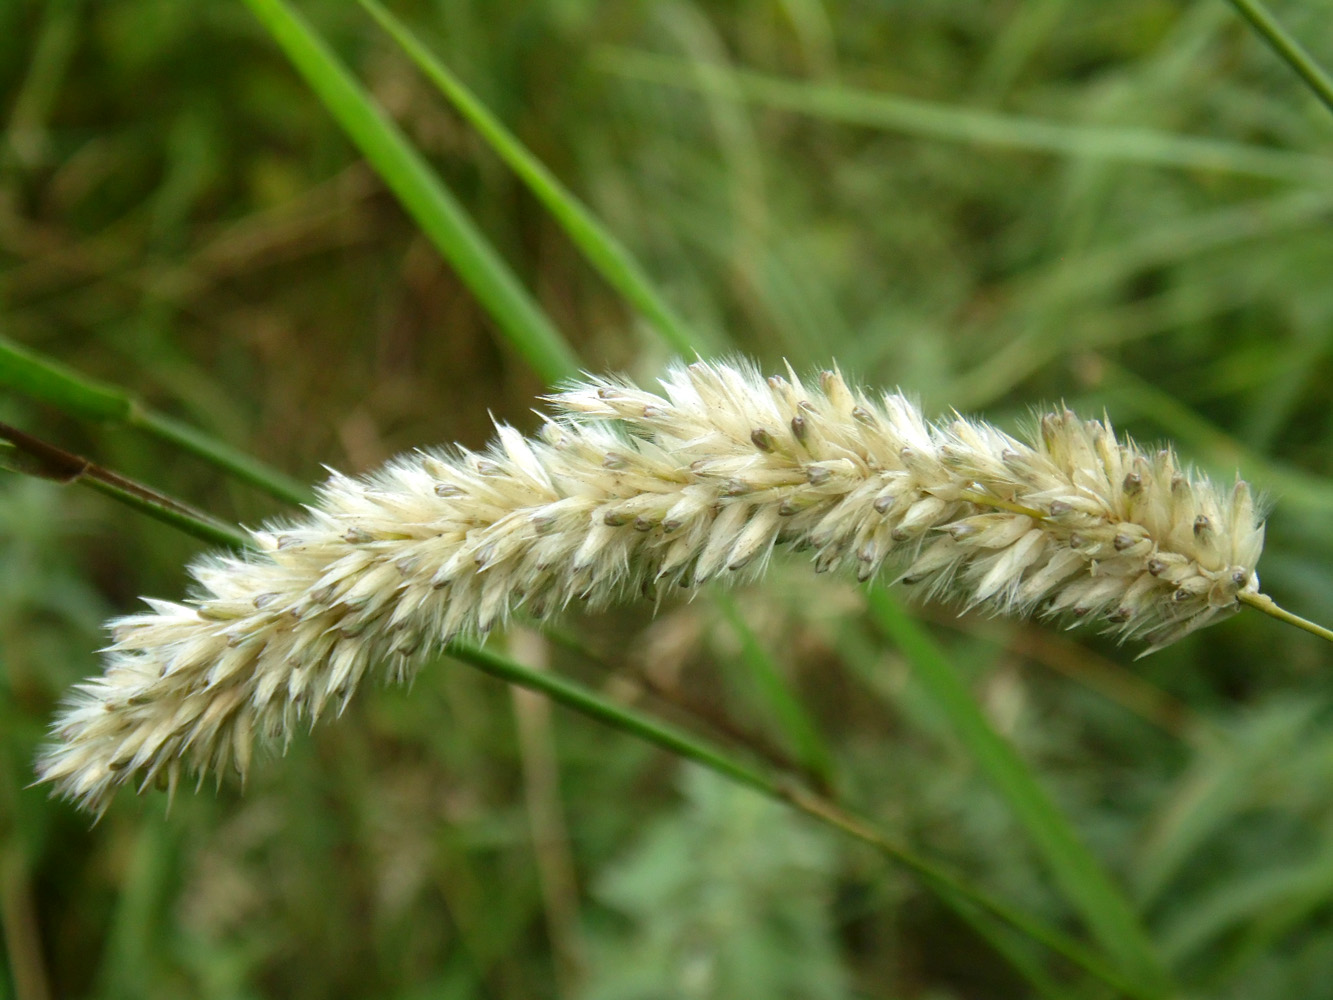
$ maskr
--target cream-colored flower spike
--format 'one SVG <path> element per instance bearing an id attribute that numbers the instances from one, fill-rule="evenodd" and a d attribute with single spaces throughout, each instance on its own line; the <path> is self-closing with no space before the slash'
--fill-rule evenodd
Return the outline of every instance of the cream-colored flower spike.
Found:
<path id="1" fill-rule="evenodd" d="M 1263 530 L 1245 483 L 1225 491 L 1182 470 L 1171 450 L 1146 452 L 1115 436 L 1109 424 L 1058 411 L 1042 418 L 1036 439 L 1026 444 L 984 423 L 957 419 L 931 425 L 902 395 L 866 396 L 829 371 L 808 387 L 793 375 L 765 379 L 746 365 L 700 362 L 670 371 L 659 394 L 597 377 L 551 397 L 559 413 L 531 440 L 503 425 L 488 452 L 411 453 L 363 480 L 333 474 L 304 520 L 253 532 L 255 553 L 208 556 L 192 568 L 200 594 L 184 604 L 150 601 L 151 612 L 114 621 L 104 674 L 78 685 L 38 766 L 42 780 L 96 813 L 122 784 L 175 786 L 181 772 L 221 774 L 229 765 L 245 776 L 255 739 L 284 739 L 331 708 L 340 712 L 367 670 L 405 676 L 450 638 L 488 630 L 516 611 L 540 617 L 578 599 L 601 604 L 666 583 L 693 587 L 715 577 L 759 573 L 778 543 L 809 553 L 817 572 L 848 568 L 864 581 L 892 563 L 901 582 L 996 613 L 1057 615 L 1094 622 L 1155 649 L 1239 608 L 1238 599 L 1255 594 Z"/>

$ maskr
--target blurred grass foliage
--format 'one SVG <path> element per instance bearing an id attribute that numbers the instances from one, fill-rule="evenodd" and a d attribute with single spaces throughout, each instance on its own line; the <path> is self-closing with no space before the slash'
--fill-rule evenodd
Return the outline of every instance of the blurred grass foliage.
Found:
<path id="1" fill-rule="evenodd" d="M 597 4 L 587 0 L 400 0 L 389 9 L 619 242 L 699 342 L 804 367 L 834 359 L 861 380 L 909 388 L 934 412 L 957 405 L 1017 426 L 1043 400 L 1108 414 L 1144 440 L 1171 438 L 1220 477 L 1239 470 L 1273 495 L 1264 587 L 1297 612 L 1333 619 L 1333 358 L 1333 117 L 1227 5 L 1134 0 L 1094 12 L 1060 1 L 867 5 L 811 0 Z M 95 669 L 101 621 L 144 594 L 178 594 L 194 542 L 93 495 L 5 475 L 0 485 L 0 897 L 6 995 L 21 997 L 955 997 L 1107 995 L 1008 930 L 961 919 L 920 881 L 852 842 L 620 735 L 535 703 L 453 663 L 425 672 L 411 690 L 371 690 L 240 789 L 118 803 L 97 828 L 31 787 L 30 758 L 62 690 Z M 414 444 L 487 439 L 488 411 L 527 428 L 544 373 L 396 202 L 243 2 L 20 0 L 0 6 L 0 337 L 59 360 L 306 482 L 327 464 L 359 472 Z M 1333 998 L 1333 709 L 1318 641 L 1248 612 L 1143 661 L 1092 637 L 921 609 L 934 641 L 1141 919 L 1152 951 L 1187 994 Z M 677 602 L 567 621 L 576 651 L 516 633 L 513 651 L 676 720 L 793 756 L 892 836 L 952 865 L 978 887 L 1052 923 L 1074 925 L 1077 895 L 1050 878 L 1039 848 L 924 682 L 910 645 L 885 640 L 858 587 L 818 578 L 792 558 L 728 601 Z M 663 338 L 602 279 L 540 201 L 358 5 L 302 0 L 298 8 L 383 107 L 583 363 L 650 378 L 670 354 Z M 0 418 L 226 518 L 256 524 L 281 506 L 158 438 L 20 393 L 1 394 Z M 1274 3 L 1274 13 L 1324 67 L 1333 64 L 1329 0 Z"/>

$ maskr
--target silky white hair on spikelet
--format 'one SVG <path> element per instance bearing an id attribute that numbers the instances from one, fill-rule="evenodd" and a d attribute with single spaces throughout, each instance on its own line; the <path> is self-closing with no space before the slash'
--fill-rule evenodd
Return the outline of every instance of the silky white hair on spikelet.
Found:
<path id="1" fill-rule="evenodd" d="M 999 614 L 1054 616 L 1091 623 L 1155 650 L 1239 608 L 1238 595 L 1257 593 L 1263 526 L 1245 482 L 1224 490 L 1181 466 L 1171 449 L 1147 451 L 1116 435 L 1107 420 L 1084 420 L 1063 409 L 1043 415 L 1030 442 L 961 416 L 930 424 L 913 402 L 894 392 L 873 398 L 828 370 L 807 386 L 793 373 L 766 379 L 747 362 L 701 362 L 669 369 L 656 393 L 618 379 L 590 376 L 549 397 L 557 412 L 530 439 L 501 423 L 488 450 L 418 451 L 358 480 L 333 472 L 304 517 L 251 532 L 254 552 L 205 556 L 190 567 L 198 590 L 185 604 L 148 600 L 150 612 L 115 620 L 102 674 L 76 686 L 38 763 L 40 778 L 96 814 L 122 785 L 175 787 L 182 773 L 246 776 L 255 739 L 282 742 L 332 709 L 340 713 L 365 673 L 376 667 L 403 679 L 452 638 L 485 633 L 517 611 L 540 618 L 578 600 L 599 606 L 669 584 L 694 588 L 716 577 L 757 577 L 779 544 L 808 554 L 816 571 L 849 570 L 865 581 L 894 565 L 898 579 L 928 596 Z"/>

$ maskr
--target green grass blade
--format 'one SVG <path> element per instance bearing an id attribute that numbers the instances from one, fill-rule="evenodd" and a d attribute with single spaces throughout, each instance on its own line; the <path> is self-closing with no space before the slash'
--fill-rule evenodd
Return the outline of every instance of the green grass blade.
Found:
<path id="1" fill-rule="evenodd" d="M 867 603 L 880 628 L 895 641 L 914 667 L 917 680 L 952 724 L 953 731 L 1011 808 L 1068 901 L 1082 916 L 1090 930 L 1126 976 L 1150 995 L 1165 996 L 1171 992 L 1169 981 L 1148 936 L 1125 895 L 1114 884 L 1010 744 L 995 732 L 948 660 L 921 627 L 908 616 L 882 587 L 869 590 Z"/>
<path id="2" fill-rule="evenodd" d="M 55 361 L 44 358 L 7 340 L 0 338 L 0 385 L 59 407 L 68 413 L 97 420 L 128 421 L 134 405 L 128 395 L 117 388 L 100 383 Z"/>
<path id="3" fill-rule="evenodd" d="M 714 604 L 731 626 L 741 644 L 741 662 L 748 669 L 763 702 L 781 730 L 802 768 L 817 780 L 822 788 L 832 787 L 833 758 L 817 727 L 800 702 L 788 687 L 775 663 L 742 615 L 730 595 L 718 592 L 714 597 Z"/>
<path id="4" fill-rule="evenodd" d="M 136 490 L 132 490 L 98 479 L 80 479 L 79 482 L 121 503 L 210 545 L 239 549 L 247 546 L 248 537 L 210 517 L 189 513 L 169 504 L 165 504 Z"/>
<path id="5" fill-rule="evenodd" d="M 1333 179 L 1333 164 L 1325 157 L 1143 129 L 1077 126 L 1020 116 L 1005 115 L 840 86 L 782 79 L 757 73 L 713 67 L 708 74 L 690 73 L 688 62 L 634 50 L 609 49 L 600 60 L 608 71 L 631 79 L 705 91 L 724 97 L 732 93 L 748 101 L 827 120 L 957 142 L 1066 156 L 1088 157 L 1178 169 L 1205 170 L 1327 186 Z"/>
<path id="6" fill-rule="evenodd" d="M 1052 949 L 1117 990 L 1134 997 L 1147 998 L 1159 996 L 1159 992 L 1143 989 L 1116 973 L 1079 944 L 1014 907 L 962 881 L 929 860 L 887 838 L 860 819 L 845 812 L 825 800 L 743 764 L 710 747 L 687 732 L 649 718 L 548 671 L 532 670 L 485 647 L 454 641 L 447 646 L 448 654 L 501 680 L 540 693 L 559 704 L 699 764 L 735 782 L 790 805 L 818 821 L 831 826 L 867 844 L 920 875 L 948 904 L 974 907 L 1000 920 Z M 1014 965 L 1022 974 L 1027 971 L 1025 962 Z M 1011 959 L 1008 948 L 1001 953 Z"/>
<path id="7" fill-rule="evenodd" d="M 691 330 L 659 294 L 644 269 L 618 239 L 496 118 L 450 69 L 424 46 L 409 29 L 375 0 L 360 0 L 361 4 L 395 40 L 459 113 L 463 115 L 545 206 L 589 262 L 605 280 L 642 314 L 672 350 L 687 357 L 715 350 L 715 346 L 705 342 L 699 332 Z"/>
<path id="8" fill-rule="evenodd" d="M 68 414 L 94 420 L 120 423 L 143 430 L 204 460 L 230 475 L 287 502 L 302 503 L 309 499 L 309 492 L 303 484 L 257 460 L 244 452 L 149 408 L 121 388 L 100 382 L 0 337 L 0 385 L 58 408 Z"/>
<path id="9" fill-rule="evenodd" d="M 1288 33 L 1259 0 L 1231 0 L 1232 4 L 1240 13 L 1277 53 L 1304 81 L 1326 107 L 1333 112 L 1333 80 L 1295 38 Z"/>
<path id="10" fill-rule="evenodd" d="M 143 995 L 146 970 L 156 966 L 152 949 L 162 940 L 161 925 L 168 920 L 171 880 L 175 871 L 173 860 L 183 840 L 182 832 L 168 824 L 164 818 L 147 817 L 141 823 L 132 843 L 128 844 L 124 886 L 109 917 L 109 931 L 99 963 L 96 988 L 91 995 L 110 1000 L 122 1000 Z"/>
<path id="11" fill-rule="evenodd" d="M 285 0 L 245 0 L 248 6 L 416 223 L 455 269 L 512 344 L 547 383 L 557 382 L 576 374 L 580 368 L 577 356 L 508 266 L 394 123 L 388 118 L 302 17 Z"/>

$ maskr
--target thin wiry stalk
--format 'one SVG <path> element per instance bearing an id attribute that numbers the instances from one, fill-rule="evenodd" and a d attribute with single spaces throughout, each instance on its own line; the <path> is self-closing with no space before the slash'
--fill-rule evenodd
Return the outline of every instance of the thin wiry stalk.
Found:
<path id="1" fill-rule="evenodd" d="M 341 712 L 363 675 L 377 663 L 402 678 L 451 638 L 487 632 L 517 610 L 539 618 L 577 600 L 597 605 L 667 585 L 695 587 L 717 576 L 758 575 L 779 543 L 810 554 L 816 572 L 849 568 L 865 581 L 889 564 L 923 593 L 1006 614 L 1037 614 L 1089 621 L 1155 649 L 1239 608 L 1239 597 L 1257 593 L 1262 526 L 1244 482 L 1224 491 L 1182 469 L 1171 450 L 1147 452 L 1115 436 L 1107 421 L 1084 421 L 1066 410 L 1047 414 L 1030 444 L 962 417 L 932 425 L 900 394 L 872 399 L 829 371 L 808 387 L 794 375 L 766 379 L 744 364 L 698 363 L 669 372 L 659 394 L 611 379 L 590 378 L 552 397 L 558 413 L 531 439 L 502 424 L 488 452 L 413 453 L 362 480 L 333 475 L 304 519 L 253 532 L 255 553 L 210 555 L 191 568 L 199 590 L 187 603 L 149 602 L 152 612 L 115 621 L 104 673 L 81 684 L 54 727 L 56 741 L 38 761 L 41 777 L 87 808 L 99 812 L 120 785 L 176 784 L 182 771 L 221 774 L 229 765 L 245 776 L 255 738 L 284 740 L 332 707 Z"/>
<path id="2" fill-rule="evenodd" d="M 1333 630 L 1317 624 L 1283 609 L 1266 594 L 1243 592 L 1237 596 L 1245 604 L 1286 623 L 1333 642 Z"/>

